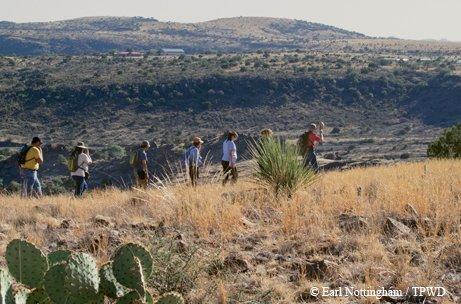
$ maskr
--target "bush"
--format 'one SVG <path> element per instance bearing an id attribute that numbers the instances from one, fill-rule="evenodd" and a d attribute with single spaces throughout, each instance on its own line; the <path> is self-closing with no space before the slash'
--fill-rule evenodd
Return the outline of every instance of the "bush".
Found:
<path id="1" fill-rule="evenodd" d="M 270 139 L 264 138 L 256 142 L 250 143 L 250 151 L 255 163 L 255 170 L 254 177 L 257 182 L 273 190 L 276 195 L 283 194 L 290 196 L 295 193 L 298 189 L 311 183 L 314 179 L 314 172 L 306 168 L 298 158 L 299 152 L 297 146 L 278 139 Z"/>
<path id="2" fill-rule="evenodd" d="M 428 147 L 427 153 L 428 157 L 445 158 L 461 158 L 461 123 L 447 130 L 445 130 L 443 134 L 435 141 L 431 143 Z"/>

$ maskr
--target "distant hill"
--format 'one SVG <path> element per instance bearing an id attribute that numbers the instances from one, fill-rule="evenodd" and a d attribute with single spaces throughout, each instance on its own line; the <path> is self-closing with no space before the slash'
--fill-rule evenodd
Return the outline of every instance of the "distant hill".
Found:
<path id="1" fill-rule="evenodd" d="M 305 47 L 314 41 L 325 41 L 349 39 L 369 39 L 365 35 L 326 25 L 297 20 L 260 17 L 240 17 L 220 19 L 204 22 L 192 23 L 161 22 L 152 18 L 130 17 L 87 17 L 77 19 L 53 22 L 27 23 L 0 22 L 0 54 L 7 55 L 33 55 L 49 53 L 66 54 L 83 54 L 116 50 L 125 50 L 129 48 L 139 50 L 150 50 L 165 47 L 178 47 L 190 52 L 221 51 L 248 51 L 262 48 L 281 49 L 292 49 Z"/>

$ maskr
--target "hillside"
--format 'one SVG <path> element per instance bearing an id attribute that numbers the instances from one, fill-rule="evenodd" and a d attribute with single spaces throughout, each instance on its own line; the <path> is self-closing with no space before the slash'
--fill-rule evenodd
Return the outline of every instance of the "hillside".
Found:
<path id="1" fill-rule="evenodd" d="M 293 140 L 304 131 L 309 122 L 323 120 L 327 124 L 328 142 L 319 149 L 324 162 L 335 161 L 337 167 L 346 167 L 352 164 L 373 164 L 425 158 L 427 145 L 439 135 L 442 128 L 461 122 L 461 67 L 456 58 L 449 55 L 430 59 L 420 56 L 311 52 L 307 51 L 275 52 L 266 51 L 246 54 L 204 54 L 175 57 L 150 55 L 143 58 L 121 58 L 108 55 L 96 56 L 62 56 L 0 57 L 0 145 L 0 173 L 3 187 L 18 179 L 13 155 L 20 143 L 28 142 L 33 135 L 40 135 L 47 144 L 45 171 L 43 176 L 50 179 L 67 176 L 62 160 L 68 153 L 64 148 L 82 139 L 98 152 L 95 156 L 99 173 L 94 174 L 93 185 L 107 182 L 108 177 L 117 184 L 127 179 L 126 152 L 143 139 L 155 141 L 159 150 L 154 150 L 151 171 L 157 172 L 170 161 L 176 162 L 193 136 L 200 135 L 206 140 L 205 150 L 214 155 L 213 162 L 219 162 L 220 136 L 229 128 L 250 136 L 256 136 L 262 128 L 271 127 L 277 135 Z M 118 155 L 111 157 L 113 146 Z"/>
<path id="2" fill-rule="evenodd" d="M 4 265 L 4 253 L 8 242 L 14 238 L 24 238 L 34 243 L 46 253 L 52 250 L 66 249 L 91 253 L 101 265 L 107 262 L 117 247 L 126 242 L 138 242 L 144 244 L 154 256 L 154 273 L 147 283 L 148 289 L 153 295 L 173 290 L 182 293 L 189 304 L 214 303 L 345 303 L 459 303 L 461 296 L 461 245 L 460 241 L 461 203 L 461 161 L 441 160 L 325 173 L 309 188 L 303 189 L 290 199 L 275 198 L 248 180 L 242 180 L 234 186 L 224 188 L 215 183 L 205 184 L 195 189 L 182 185 L 172 184 L 147 191 L 122 191 L 113 189 L 93 192 L 80 201 L 65 195 L 23 200 L 16 196 L 0 196 L 0 263 Z M 342 288 L 377 290 L 397 290 L 401 293 L 379 299 L 375 296 L 315 296 L 310 294 L 314 287 L 335 290 Z M 441 297 L 431 296 L 426 292 L 420 295 L 410 287 L 437 286 L 445 288 L 446 294 Z"/>
<path id="3" fill-rule="evenodd" d="M 163 47 L 176 47 L 183 48 L 188 52 L 247 51 L 264 48 L 283 49 L 304 48 L 313 41 L 353 39 L 363 39 L 367 36 L 326 25 L 297 20 L 255 17 L 241 17 L 221 19 L 198 23 L 188 23 L 160 22 L 152 18 L 129 17 L 89 17 L 71 20 L 40 23 L 22 23 L 0 22 L 0 54 L 8 55 L 45 54 L 51 53 L 64 54 L 79 54 L 104 53 L 116 50 L 123 51 L 129 48 L 137 50 L 156 50 Z"/>

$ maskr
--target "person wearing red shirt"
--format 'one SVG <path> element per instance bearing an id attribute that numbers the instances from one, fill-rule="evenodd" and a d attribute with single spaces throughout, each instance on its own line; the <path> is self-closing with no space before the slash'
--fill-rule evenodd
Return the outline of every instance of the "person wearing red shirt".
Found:
<path id="1" fill-rule="evenodd" d="M 323 133 L 324 123 L 320 122 L 318 127 L 315 123 L 310 124 L 308 128 L 307 145 L 308 149 L 305 158 L 305 166 L 312 168 L 315 172 L 319 172 L 319 166 L 317 161 L 317 157 L 316 153 L 315 148 L 318 143 L 323 145 L 324 139 Z M 314 132 L 318 129 L 319 131 L 319 136 Z"/>

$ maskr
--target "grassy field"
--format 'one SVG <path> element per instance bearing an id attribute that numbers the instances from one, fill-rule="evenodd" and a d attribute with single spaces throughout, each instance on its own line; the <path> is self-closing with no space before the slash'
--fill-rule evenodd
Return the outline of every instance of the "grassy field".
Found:
<path id="1" fill-rule="evenodd" d="M 309 295 L 310 288 L 314 286 L 369 288 L 406 289 L 413 286 L 444 286 L 450 294 L 437 300 L 449 303 L 461 300 L 461 243 L 460 239 L 461 209 L 461 161 L 450 160 L 432 161 L 357 169 L 321 174 L 313 185 L 299 192 L 290 199 L 276 198 L 247 179 L 225 188 L 216 183 L 204 184 L 195 189 L 182 185 L 168 185 L 147 191 L 128 191 L 112 190 L 93 192 L 81 201 L 64 195 L 23 201 L 17 196 L 0 196 L 0 255 L 4 253 L 7 241 L 16 237 L 26 238 L 44 249 L 68 248 L 92 252 L 101 263 L 105 262 L 120 242 L 136 240 L 147 245 L 153 252 L 157 269 L 149 284 L 154 293 L 173 289 L 182 292 L 190 303 L 298 303 L 321 300 Z M 380 302 L 374 297 L 345 298 L 324 297 L 323 301 L 330 303 L 356 301 L 362 303 Z M 406 297 L 407 301 L 417 302 L 423 299 Z"/>

